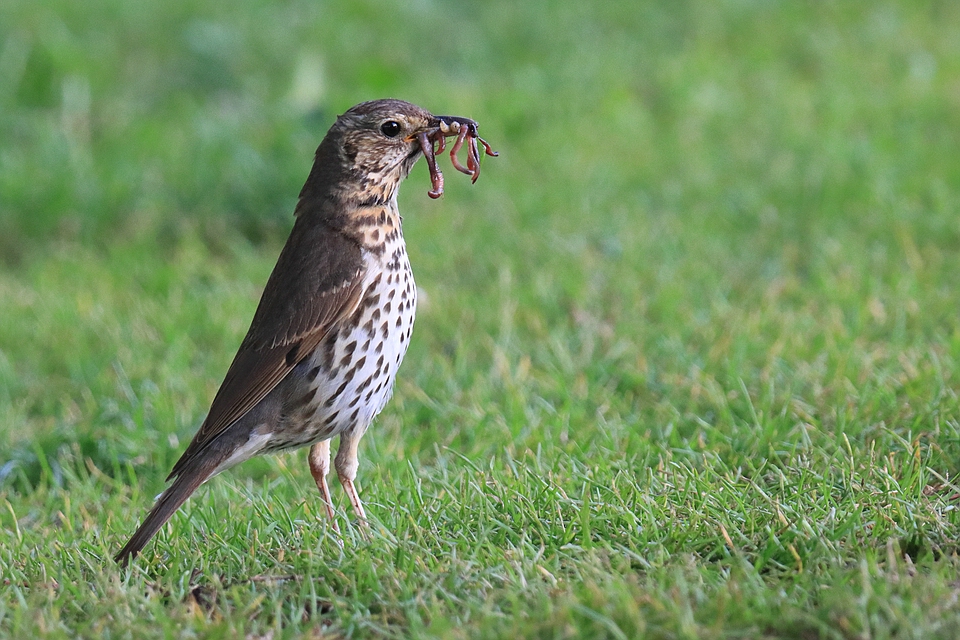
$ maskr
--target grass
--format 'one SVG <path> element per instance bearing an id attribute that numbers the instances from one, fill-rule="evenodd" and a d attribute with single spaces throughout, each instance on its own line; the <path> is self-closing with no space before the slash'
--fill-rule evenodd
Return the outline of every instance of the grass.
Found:
<path id="1" fill-rule="evenodd" d="M 960 633 L 958 469 L 960 462 L 960 288 L 960 7 L 954 3 L 560 2 L 489 3 L 466 10 L 452 3 L 299 3 L 272 7 L 248 0 L 141 4 L 57 1 L 0 6 L 0 637 L 270 637 L 953 638 Z M 358 101 L 387 96 L 409 99 L 434 111 L 474 117 L 500 154 L 473 187 L 449 169 L 445 199 L 429 201 L 426 169 L 419 165 L 400 194 L 408 246 L 424 300 L 394 398 L 362 443 L 360 481 L 374 533 L 367 543 L 348 525 L 342 550 L 325 523 L 303 452 L 248 462 L 200 489 L 128 571 L 109 560 L 137 525 L 200 420 L 244 332 L 292 219 L 290 214 L 316 144 L 336 115 Z"/>

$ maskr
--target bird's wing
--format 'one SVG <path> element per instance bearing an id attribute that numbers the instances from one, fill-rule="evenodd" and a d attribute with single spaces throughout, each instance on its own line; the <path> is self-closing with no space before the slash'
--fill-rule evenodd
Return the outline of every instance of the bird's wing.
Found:
<path id="1" fill-rule="evenodd" d="M 314 351 L 333 325 L 352 314 L 357 308 L 363 296 L 364 267 L 362 250 L 355 241 L 317 222 L 305 223 L 299 218 L 266 286 L 250 328 L 226 375 L 203 424 L 167 479 L 177 476 L 187 463 L 228 428 L 262 401 L 298 363 Z"/>

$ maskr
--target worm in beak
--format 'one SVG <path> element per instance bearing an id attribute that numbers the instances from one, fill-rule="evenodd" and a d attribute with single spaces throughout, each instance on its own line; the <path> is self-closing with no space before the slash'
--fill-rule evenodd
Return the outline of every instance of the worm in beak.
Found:
<path id="1" fill-rule="evenodd" d="M 450 158 L 455 169 L 472 177 L 472 182 L 476 182 L 480 173 L 480 154 L 478 144 L 483 144 L 485 154 L 494 157 L 498 155 L 484 139 L 480 138 L 477 131 L 479 125 L 471 119 L 454 116 L 438 116 L 438 126 L 420 133 L 417 137 L 429 167 L 432 188 L 427 194 L 432 198 L 439 198 L 443 192 L 443 175 L 436 162 L 436 157 L 444 152 L 446 148 L 445 137 L 456 136 L 456 140 L 450 150 Z M 461 164 L 457 154 L 466 142 L 468 149 L 466 168 Z"/>

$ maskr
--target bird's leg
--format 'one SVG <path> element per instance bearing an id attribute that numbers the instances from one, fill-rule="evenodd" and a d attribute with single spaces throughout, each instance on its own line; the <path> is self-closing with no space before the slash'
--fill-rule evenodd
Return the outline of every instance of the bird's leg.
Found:
<path id="1" fill-rule="evenodd" d="M 365 512 L 356 487 L 355 481 L 359 464 L 358 459 L 358 446 L 365 429 L 356 428 L 341 432 L 338 451 L 334 463 L 339 479 L 352 504 L 361 526 L 361 530 L 366 534 L 367 522 Z"/>
<path id="2" fill-rule="evenodd" d="M 340 533 L 326 479 L 330 469 L 330 445 L 329 440 L 325 440 L 311 446 L 308 456 L 308 460 L 311 472 L 321 495 L 326 512 L 336 533 Z"/>

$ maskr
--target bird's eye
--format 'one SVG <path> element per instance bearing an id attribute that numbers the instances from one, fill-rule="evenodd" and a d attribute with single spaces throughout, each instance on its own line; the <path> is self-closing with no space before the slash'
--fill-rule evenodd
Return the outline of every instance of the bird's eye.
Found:
<path id="1" fill-rule="evenodd" d="M 399 134 L 401 130 L 401 126 L 398 122 L 391 120 L 385 122 L 380 126 L 380 130 L 386 137 L 390 138 L 394 138 Z"/>

